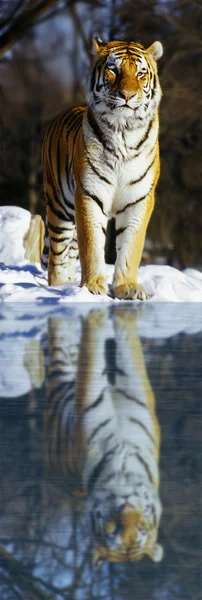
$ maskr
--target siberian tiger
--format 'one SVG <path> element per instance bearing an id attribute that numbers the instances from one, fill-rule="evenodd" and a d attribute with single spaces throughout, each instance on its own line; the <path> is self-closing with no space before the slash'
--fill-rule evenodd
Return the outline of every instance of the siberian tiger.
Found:
<path id="1" fill-rule="evenodd" d="M 85 285 L 93 294 L 102 294 L 107 292 L 104 251 L 105 247 L 107 221 L 114 215 L 116 226 L 116 260 L 112 287 L 114 296 L 123 299 L 146 299 L 147 293 L 137 282 L 138 267 L 141 259 L 147 226 L 154 206 L 154 194 L 159 175 L 158 110 L 161 94 L 156 61 L 162 56 L 162 46 L 159 40 L 146 49 L 138 43 L 121 41 L 113 41 L 106 43 L 94 37 L 94 63 L 88 88 L 86 105 L 71 108 L 52 121 L 45 130 L 42 146 L 42 156 L 44 179 L 44 190 L 47 212 L 46 242 L 41 264 L 48 265 L 48 280 L 50 285 L 64 284 L 74 279 L 75 260 L 79 253 L 82 272 L 81 285 Z M 50 239 L 49 260 L 47 246 L 48 238 Z"/>
<path id="2" fill-rule="evenodd" d="M 158 490 L 159 486 L 159 458 L 160 430 L 155 411 L 155 401 L 145 367 L 141 344 L 136 331 L 136 315 L 131 312 L 114 312 L 114 337 L 108 338 L 110 326 L 103 311 L 96 310 L 89 313 L 84 321 L 79 353 L 76 360 L 77 351 L 73 339 L 73 325 L 69 328 L 62 319 L 50 319 L 50 364 L 45 429 L 45 443 L 46 465 L 59 482 L 66 481 L 67 490 L 71 493 L 85 497 L 94 547 L 94 562 L 106 559 L 111 562 L 134 561 L 148 555 L 156 562 L 161 560 L 163 552 L 157 540 L 161 509 Z M 106 350 L 110 342 L 114 341 L 115 355 L 112 347 L 111 356 L 115 356 L 115 364 L 111 370 Z M 71 355 L 73 360 L 71 369 Z"/>

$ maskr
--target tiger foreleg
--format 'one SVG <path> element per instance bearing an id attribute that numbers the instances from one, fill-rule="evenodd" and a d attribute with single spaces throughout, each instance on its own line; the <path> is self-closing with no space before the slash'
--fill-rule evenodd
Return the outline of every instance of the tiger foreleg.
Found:
<path id="1" fill-rule="evenodd" d="M 138 268 L 141 260 L 144 244 L 147 226 L 154 206 L 154 196 L 153 192 L 143 200 L 127 207 L 121 211 L 116 216 L 116 245 L 117 257 L 115 265 L 115 269 L 113 283 L 113 288 L 114 296 L 120 299 L 133 299 L 146 300 L 148 295 L 144 288 L 137 282 Z"/>
<path id="2" fill-rule="evenodd" d="M 96 294 L 107 294 L 107 282 L 105 274 L 105 259 L 104 255 L 107 218 L 102 209 L 91 197 L 84 196 L 81 190 L 78 187 L 75 196 L 76 218 L 79 254 L 81 265 L 81 286 L 86 286 L 91 293 Z"/>

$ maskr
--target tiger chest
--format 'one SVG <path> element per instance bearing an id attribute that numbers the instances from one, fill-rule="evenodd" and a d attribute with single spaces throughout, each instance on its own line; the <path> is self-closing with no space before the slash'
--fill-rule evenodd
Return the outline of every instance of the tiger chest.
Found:
<path id="1" fill-rule="evenodd" d="M 152 160 L 145 155 L 147 154 L 143 152 L 138 156 L 131 158 L 129 154 L 129 159 L 121 162 L 117 171 L 117 178 L 115 192 L 112 204 L 112 215 L 116 215 L 116 213 L 122 210 L 126 204 L 130 203 L 132 204 L 137 202 L 148 194 L 152 186 L 154 178 L 154 166 L 151 164 Z"/>

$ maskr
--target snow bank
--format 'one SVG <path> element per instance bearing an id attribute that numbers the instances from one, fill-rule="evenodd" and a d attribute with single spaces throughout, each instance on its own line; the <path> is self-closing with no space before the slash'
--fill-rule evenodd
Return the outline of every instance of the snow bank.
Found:
<path id="1" fill-rule="evenodd" d="M 66 303 L 106 303 L 115 304 L 121 302 L 117 299 L 113 299 L 110 295 L 94 296 L 85 287 L 79 288 L 80 276 L 80 266 L 78 260 L 75 282 L 60 286 L 48 287 L 47 279 L 38 262 L 32 265 L 26 258 L 24 241 L 29 230 L 31 216 L 29 212 L 21 208 L 8 206 L 10 207 L 0 207 L 0 301 L 8 303 L 36 303 L 54 303 L 61 304 Z M 150 296 L 146 303 L 161 302 L 202 302 L 202 273 L 194 269 L 186 269 L 182 272 L 172 267 L 161 265 L 149 265 L 139 268 L 139 281 L 145 288 Z M 106 268 L 109 286 L 109 293 L 113 275 L 113 266 L 107 264 Z M 124 301 L 124 304 L 137 304 L 141 301 Z"/>

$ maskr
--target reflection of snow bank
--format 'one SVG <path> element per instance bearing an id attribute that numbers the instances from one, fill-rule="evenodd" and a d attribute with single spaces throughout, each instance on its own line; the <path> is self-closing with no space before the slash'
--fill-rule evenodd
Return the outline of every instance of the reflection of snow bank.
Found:
<path id="1" fill-rule="evenodd" d="M 6 337 L 0 344 L 0 397 L 18 397 L 29 392 L 32 387 L 28 371 L 24 363 L 26 352 L 27 342 L 26 338 L 14 338 Z"/>
<path id="2" fill-rule="evenodd" d="M 137 306 L 140 309 L 138 321 L 138 333 L 140 337 L 160 339 L 171 337 L 180 333 L 184 333 L 189 335 L 193 335 L 202 331 L 202 307 L 201 303 L 193 303 L 183 302 L 185 303 L 165 302 L 160 303 L 156 302 L 154 303 L 149 303 L 143 306 L 143 310 L 141 312 L 141 306 Z"/>
<path id="3" fill-rule="evenodd" d="M 48 322 L 49 318 L 63 319 L 68 338 L 70 339 L 72 323 L 74 324 L 75 345 L 79 344 L 81 333 L 82 318 L 86 317 L 90 310 L 106 311 L 106 324 L 105 337 L 110 338 L 114 337 L 113 322 L 113 314 L 115 310 L 123 311 L 123 315 L 129 311 L 134 311 L 137 316 L 137 330 L 140 338 L 152 338 L 163 342 L 163 339 L 173 336 L 179 333 L 194 334 L 202 332 L 202 312 L 200 303 L 169 303 L 165 302 L 145 303 L 100 304 L 96 303 L 76 303 L 67 304 L 27 303 L 0 303 L 0 397 L 19 396 L 28 392 L 34 387 L 40 387 L 43 381 L 43 367 L 44 359 L 40 344 L 40 340 L 48 330 Z"/>
<path id="4" fill-rule="evenodd" d="M 47 280 L 38 263 L 34 266 L 25 259 L 25 250 L 23 244 L 23 239 L 29 228 L 30 222 L 30 213 L 23 209 L 15 207 L 0 207 L 0 233 L 1 237 L 0 256 L 0 300 L 7 302 L 35 302 L 48 304 L 53 303 L 61 304 L 72 303 L 101 303 L 106 302 L 112 304 L 120 303 L 118 299 L 114 300 L 109 296 L 93 296 L 85 287 L 79 288 L 80 276 L 80 266 L 78 260 L 75 282 L 61 286 L 48 287 Z M 193 269 L 187 269 L 183 272 L 171 267 L 163 265 L 148 265 L 139 269 L 139 281 L 143 284 L 150 295 L 147 305 L 152 302 L 202 302 L 202 273 Z M 112 280 L 114 267 L 109 264 L 106 268 L 109 286 Z M 131 304 L 129 300 L 125 305 Z M 136 306 L 140 301 L 135 301 Z"/>

